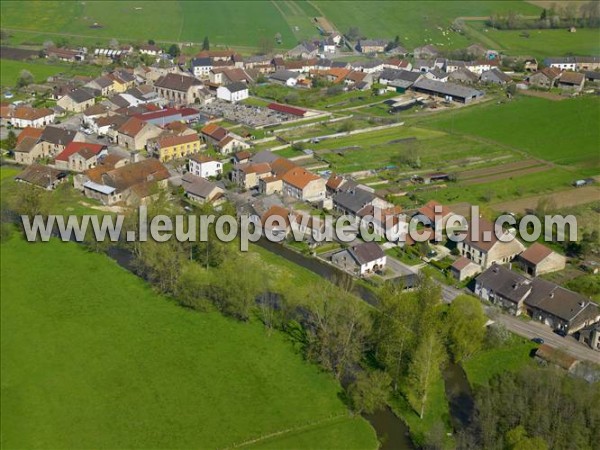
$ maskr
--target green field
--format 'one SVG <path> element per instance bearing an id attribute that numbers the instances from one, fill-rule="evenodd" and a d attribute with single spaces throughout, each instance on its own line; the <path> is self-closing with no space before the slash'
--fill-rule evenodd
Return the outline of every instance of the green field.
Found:
<path id="1" fill-rule="evenodd" d="M 0 85 L 5 86 L 14 86 L 22 70 L 27 70 L 31 72 L 36 82 L 45 82 L 48 77 L 57 75 L 62 73 L 68 76 L 79 75 L 86 75 L 95 76 L 101 72 L 101 68 L 95 66 L 63 63 L 48 64 L 44 61 L 36 62 L 30 62 L 2 59 L 0 62 Z"/>
<path id="2" fill-rule="evenodd" d="M 447 30 L 455 18 L 466 16 L 480 16 L 487 17 L 494 12 L 505 12 L 512 10 L 525 14 L 539 15 L 540 8 L 525 2 L 511 1 L 497 1 L 479 2 L 459 1 L 415 2 L 411 1 L 397 2 L 372 1 L 366 2 L 338 1 L 318 1 L 313 2 L 336 27 L 340 32 L 347 32 L 350 27 L 359 27 L 362 34 L 369 38 L 381 38 L 392 39 L 398 35 L 402 45 L 411 50 L 415 47 L 429 43 L 451 49 L 464 47 L 471 44 L 466 36 Z"/>
<path id="3" fill-rule="evenodd" d="M 262 1 L 249 2 L 237 1 L 228 2 L 206 1 L 199 2 L 177 1 L 89 1 L 83 2 L 51 1 L 2 1 L 1 8 L 3 28 L 33 32 L 30 39 L 36 39 L 36 33 L 44 34 L 44 38 L 50 38 L 53 32 L 74 39 L 80 37 L 144 42 L 150 39 L 168 42 L 202 42 L 204 36 L 208 36 L 212 44 L 229 45 L 240 47 L 258 47 L 260 38 L 265 37 L 273 40 L 276 33 L 282 33 L 282 47 L 289 48 L 296 45 L 297 39 L 293 34 L 290 26 L 272 2 Z M 90 28 L 96 22 L 102 28 Z"/>
<path id="4" fill-rule="evenodd" d="M 597 174 L 600 168 L 600 156 L 597 145 L 600 141 L 600 99 L 593 97 L 585 97 L 560 101 L 554 101 L 538 98 L 520 96 L 509 102 L 501 104 L 489 103 L 444 114 L 425 122 L 433 128 L 459 134 L 474 135 L 484 139 L 497 142 L 526 152 L 532 156 L 565 166 L 575 166 L 588 171 L 593 175 Z"/>
<path id="5" fill-rule="evenodd" d="M 471 386 L 486 385 L 489 380 L 494 376 L 508 371 L 515 372 L 532 361 L 530 354 L 533 349 L 537 348 L 537 344 L 515 335 L 511 335 L 510 340 L 506 343 L 498 347 L 494 348 L 483 349 L 472 358 L 463 363 L 463 367 Z"/>
<path id="6" fill-rule="evenodd" d="M 278 447 L 278 442 L 294 448 L 376 448 L 375 433 L 363 419 L 350 418 L 338 395 L 340 388 L 329 376 L 303 360 L 286 339 L 278 333 L 268 336 L 258 323 L 241 324 L 215 313 L 196 313 L 179 307 L 155 294 L 143 281 L 125 271 L 103 255 L 88 253 L 79 246 L 55 241 L 45 244 L 27 244 L 15 235 L 1 245 L 2 421 L 2 448 L 224 448 L 281 432 L 276 438 L 257 441 L 256 447 Z"/>
<path id="7" fill-rule="evenodd" d="M 484 36 L 485 40 L 492 40 L 487 44 L 509 55 L 531 55 L 539 57 L 578 55 L 600 55 L 600 29 L 594 29 L 578 28 L 576 33 L 570 33 L 565 29 L 535 30 L 498 30 L 486 27 L 485 22 L 468 22 L 467 26 Z"/>

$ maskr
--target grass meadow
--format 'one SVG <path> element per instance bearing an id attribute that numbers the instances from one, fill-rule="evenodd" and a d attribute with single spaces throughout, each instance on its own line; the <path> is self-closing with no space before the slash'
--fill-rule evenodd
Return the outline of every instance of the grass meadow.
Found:
<path id="1" fill-rule="evenodd" d="M 600 139 L 600 99 L 593 97 L 583 97 L 561 101 L 555 101 L 539 98 L 519 96 L 512 101 L 498 105 L 492 102 L 447 113 L 431 119 L 420 125 L 452 133 L 476 136 L 524 151 L 534 157 L 546 160 L 559 165 L 577 167 L 595 175 L 600 171 L 600 155 L 597 150 Z"/>
<path id="2" fill-rule="evenodd" d="M 36 448 L 41 446 L 55 448 L 224 448 L 286 430 L 275 441 L 299 448 L 377 448 L 375 434 L 366 421 L 348 416 L 346 408 L 338 396 L 340 388 L 331 377 L 303 360 L 283 335 L 276 333 L 269 336 L 257 322 L 242 324 L 215 313 L 198 313 L 185 310 L 156 294 L 141 280 L 127 272 L 105 256 L 86 252 L 81 246 L 57 241 L 41 244 L 28 244 L 15 234 L 0 246 L 2 260 L 1 310 L 2 392 L 2 446 L 6 448 Z M 260 440 L 255 447 L 272 447 L 270 440 Z"/>
<path id="3" fill-rule="evenodd" d="M 44 60 L 37 62 L 31 62 L 2 59 L 0 62 L 0 85 L 5 86 L 14 86 L 22 70 L 27 70 L 31 72 L 36 82 L 44 82 L 48 77 L 57 75 L 62 73 L 68 76 L 79 75 L 86 75 L 93 76 L 97 75 L 101 72 L 101 68 L 93 66 L 63 63 L 56 63 L 52 64 L 48 63 Z"/>
<path id="4" fill-rule="evenodd" d="M 578 28 L 576 33 L 570 33 L 566 29 L 528 30 L 498 30 L 486 27 L 485 22 L 475 21 L 467 24 L 487 39 L 491 40 L 490 44 L 495 44 L 493 48 L 500 50 L 509 55 L 534 55 L 538 58 L 542 57 L 580 55 L 600 55 L 600 49 L 600 31 L 596 28 Z"/>
<path id="5" fill-rule="evenodd" d="M 512 1 L 499 1 L 477 2 L 462 1 L 398 2 L 372 1 L 366 3 L 347 1 L 312 1 L 341 32 L 347 32 L 350 27 L 358 27 L 362 34 L 370 38 L 379 38 L 392 39 L 396 36 L 400 37 L 401 44 L 409 49 L 429 43 L 452 49 L 464 47 L 471 44 L 466 36 L 452 31 L 448 32 L 448 28 L 457 17 L 469 16 L 486 17 L 495 12 L 517 11 L 523 14 L 539 14 L 539 8 L 526 2 Z"/>

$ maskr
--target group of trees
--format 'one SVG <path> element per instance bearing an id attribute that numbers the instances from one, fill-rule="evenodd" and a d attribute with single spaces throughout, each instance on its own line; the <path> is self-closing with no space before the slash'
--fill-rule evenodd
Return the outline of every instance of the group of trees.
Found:
<path id="1" fill-rule="evenodd" d="M 514 11 L 509 11 L 506 15 L 498 14 L 492 14 L 486 22 L 488 26 L 498 29 L 540 29 L 563 28 L 572 26 L 581 27 L 600 27 L 600 3 L 596 1 L 589 1 L 580 5 L 576 2 L 566 2 L 563 8 L 557 8 L 554 4 L 548 9 L 544 9 L 540 15 L 539 19 L 528 19 L 519 14 Z"/>
<path id="2" fill-rule="evenodd" d="M 504 372 L 490 381 L 489 385 L 478 389 L 475 394 L 477 411 L 472 426 L 459 435 L 459 448 L 476 449 L 550 449 L 597 448 L 600 434 L 600 386 L 596 383 L 589 383 L 583 380 L 566 375 L 557 369 L 532 367 L 527 367 L 517 372 Z"/>

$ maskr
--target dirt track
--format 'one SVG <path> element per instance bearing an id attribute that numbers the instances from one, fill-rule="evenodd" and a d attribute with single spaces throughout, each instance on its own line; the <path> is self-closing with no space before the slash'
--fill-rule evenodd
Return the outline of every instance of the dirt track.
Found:
<path id="1" fill-rule="evenodd" d="M 490 167 L 465 171 L 458 174 L 458 178 L 462 181 L 492 175 L 528 168 L 541 165 L 540 161 L 529 159 L 528 160 L 506 163 Z"/>
<path id="2" fill-rule="evenodd" d="M 526 168 L 519 170 L 512 170 L 508 172 L 502 172 L 482 177 L 470 179 L 463 182 L 462 184 L 467 185 L 486 183 L 507 179 L 515 177 L 518 177 L 548 170 L 548 166 L 542 165 L 541 166 L 531 167 Z"/>
<path id="3" fill-rule="evenodd" d="M 527 212 L 526 210 L 536 208 L 538 201 L 542 198 L 551 198 L 556 204 L 558 208 L 574 206 L 596 201 L 600 201 L 600 186 L 588 186 L 580 188 L 573 188 L 563 191 L 559 191 L 555 193 L 535 196 L 498 203 L 490 205 L 492 208 L 500 212 L 507 211 L 523 214 Z"/>

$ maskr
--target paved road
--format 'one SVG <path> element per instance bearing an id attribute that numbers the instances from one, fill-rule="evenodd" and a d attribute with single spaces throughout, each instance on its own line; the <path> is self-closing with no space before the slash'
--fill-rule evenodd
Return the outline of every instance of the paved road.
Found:
<path id="1" fill-rule="evenodd" d="M 600 353 L 593 350 L 581 343 L 571 336 L 563 337 L 556 334 L 547 326 L 541 323 L 533 321 L 525 321 L 514 316 L 502 313 L 497 310 L 493 310 L 488 307 L 485 312 L 488 316 L 493 315 L 496 321 L 505 325 L 508 330 L 516 334 L 529 339 L 536 337 L 541 337 L 545 343 L 553 347 L 564 351 L 574 357 L 580 360 L 587 360 L 600 365 Z M 450 303 L 459 295 L 465 292 L 435 280 L 441 288 L 442 298 L 445 303 Z M 394 265 L 403 266 L 405 270 L 418 272 L 419 267 L 409 266 L 393 258 L 388 257 L 388 262 L 393 262 Z"/>
<path id="2" fill-rule="evenodd" d="M 587 360 L 600 365 L 600 353 L 593 350 L 581 343 L 571 336 L 562 337 L 552 332 L 550 328 L 540 323 L 533 321 L 525 321 L 513 316 L 503 314 L 499 314 L 494 320 L 505 325 L 507 329 L 514 333 L 529 339 L 536 337 L 541 337 L 545 343 L 555 348 L 562 350 L 576 358 L 582 360 Z"/>

